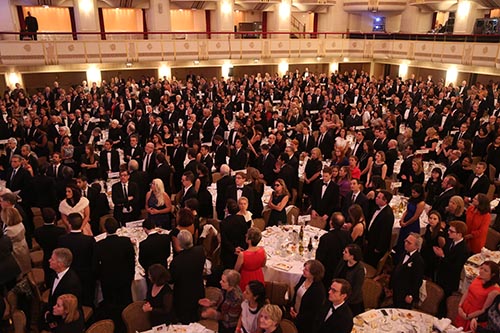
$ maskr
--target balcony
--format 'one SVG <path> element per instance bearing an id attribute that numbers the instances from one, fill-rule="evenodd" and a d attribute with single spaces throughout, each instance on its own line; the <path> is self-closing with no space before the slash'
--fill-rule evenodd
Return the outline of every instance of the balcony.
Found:
<path id="1" fill-rule="evenodd" d="M 97 40 L 99 34 L 92 40 L 64 40 L 20 41 L 4 40 L 0 41 L 0 63 L 2 67 L 79 64 L 168 62 L 204 60 L 216 61 L 233 60 L 251 61 L 257 59 L 278 63 L 281 59 L 312 59 L 320 57 L 326 61 L 338 61 L 344 58 L 348 58 L 353 61 L 390 60 L 404 60 L 500 68 L 500 46 L 498 36 L 484 35 L 386 34 L 316 33 L 303 33 L 308 36 L 313 35 L 318 38 L 293 39 L 289 33 L 254 33 L 261 38 L 249 39 L 237 38 L 238 33 L 215 33 L 203 34 L 188 32 L 182 33 L 148 33 L 147 40 L 144 33 L 137 33 L 133 39 L 118 39 L 119 33 L 115 33 L 117 39 L 109 40 Z M 186 39 L 174 39 L 180 35 L 190 36 Z"/>

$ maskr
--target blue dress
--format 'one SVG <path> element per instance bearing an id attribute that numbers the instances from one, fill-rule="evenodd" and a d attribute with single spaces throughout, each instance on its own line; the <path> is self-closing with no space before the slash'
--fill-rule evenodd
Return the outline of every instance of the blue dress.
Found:
<path id="1" fill-rule="evenodd" d="M 170 213 L 156 214 L 152 215 L 148 213 L 148 219 L 149 219 L 154 222 L 157 227 L 160 227 L 169 230 L 171 229 Z M 152 193 L 149 198 L 147 204 L 149 208 L 154 208 L 160 210 L 165 209 L 166 205 L 164 204 L 160 206 L 158 206 L 158 202 L 156 196 Z"/>
<path id="2" fill-rule="evenodd" d="M 397 259 L 401 259 L 405 252 L 404 246 L 404 242 L 410 233 L 414 232 L 420 234 L 420 221 L 418 220 L 405 227 L 401 227 L 396 247 L 395 246 L 396 255 Z M 405 218 L 402 222 L 405 222 L 411 219 L 415 215 L 418 203 L 416 202 L 409 201 L 407 207 L 407 212 Z"/>

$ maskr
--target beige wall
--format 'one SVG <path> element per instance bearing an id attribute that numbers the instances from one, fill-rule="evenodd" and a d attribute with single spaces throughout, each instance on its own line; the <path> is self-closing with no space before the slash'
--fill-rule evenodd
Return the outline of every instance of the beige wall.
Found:
<path id="1" fill-rule="evenodd" d="M 119 9 L 111 8 L 102 8 L 103 15 L 104 27 L 106 32 L 140 32 L 144 31 L 143 27 L 143 23 L 142 10 L 138 9 L 118 8 Z"/>
<path id="2" fill-rule="evenodd" d="M 51 7 L 45 8 L 40 6 L 32 7 L 27 6 L 23 8 L 23 13 L 25 18 L 30 10 L 31 15 L 37 18 L 39 28 L 39 32 L 71 32 L 71 21 L 69 13 L 69 9 L 66 7 Z"/>
<path id="3" fill-rule="evenodd" d="M 197 32 L 206 30 L 206 26 L 205 11 L 201 10 L 191 11 L 193 10 L 179 10 L 171 10 L 171 28 L 173 32 L 182 32 L 193 31 Z"/>
<path id="4" fill-rule="evenodd" d="M 22 75 L 23 80 L 25 88 L 28 92 L 28 93 L 33 94 L 39 90 L 43 90 L 45 86 L 53 86 L 54 81 L 58 81 L 61 87 L 68 88 L 69 86 L 81 83 L 84 80 L 86 80 L 86 72 L 58 72 L 56 73 L 26 73 Z"/>

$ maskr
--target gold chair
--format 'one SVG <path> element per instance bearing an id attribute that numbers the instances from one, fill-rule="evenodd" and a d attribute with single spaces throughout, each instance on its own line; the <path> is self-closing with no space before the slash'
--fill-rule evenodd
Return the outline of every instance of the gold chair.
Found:
<path id="1" fill-rule="evenodd" d="M 364 262 L 360 262 L 363 264 L 365 271 L 365 278 L 374 279 L 376 275 L 377 269 L 370 265 Z"/>
<path id="2" fill-rule="evenodd" d="M 496 174 L 497 170 L 496 172 L 496 167 L 490 164 L 489 167 L 489 174 L 488 172 L 490 182 L 493 183 L 494 183 L 496 175 L 498 174 Z"/>
<path id="3" fill-rule="evenodd" d="M 490 184 L 492 185 L 489 185 L 489 187 L 488 191 L 486 195 L 490 202 L 491 201 L 494 199 L 494 195 L 496 190 L 496 186 L 494 184 Z"/>
<path id="4" fill-rule="evenodd" d="M 291 225 L 293 224 L 297 224 L 298 220 L 299 212 L 300 214 L 300 209 L 297 207 L 293 205 L 289 210 L 287 214 L 287 224 Z"/>
<path id="5" fill-rule="evenodd" d="M 209 330 L 213 331 L 214 332 L 218 332 L 218 321 L 217 321 L 213 319 L 203 319 L 198 322 L 198 323 L 202 325 Z"/>
<path id="6" fill-rule="evenodd" d="M 42 268 L 43 264 L 43 257 L 44 255 L 43 250 L 40 250 L 36 251 L 30 252 L 30 255 L 33 266 L 34 267 Z"/>
<path id="7" fill-rule="evenodd" d="M 462 296 L 461 294 L 454 294 L 450 296 L 449 296 L 446 301 L 447 311 L 447 318 L 451 319 L 453 321 L 456 317 L 458 314 L 458 308 L 460 300 Z"/>
<path id="8" fill-rule="evenodd" d="M 223 297 L 223 295 L 222 290 L 216 287 L 206 287 L 205 290 L 205 297 L 209 299 L 211 301 L 216 304 L 218 304 L 222 301 Z"/>
<path id="9" fill-rule="evenodd" d="M 145 303 L 145 301 L 137 301 L 128 305 L 122 312 L 122 318 L 125 324 L 127 329 L 127 333 L 134 333 L 138 331 L 140 332 L 150 330 L 152 326 L 149 317 L 149 313 L 145 313 L 142 309 L 142 307 Z"/>
<path id="10" fill-rule="evenodd" d="M 426 286 L 427 298 L 416 308 L 420 311 L 434 316 L 438 313 L 439 305 L 444 297 L 444 292 L 442 288 L 438 285 L 432 282 L 433 281 L 425 280 Z"/>
<path id="11" fill-rule="evenodd" d="M 87 323 L 92 316 L 93 314 L 93 309 L 91 307 L 87 306 L 82 306 L 82 310 L 84 317 L 84 321 Z"/>
<path id="12" fill-rule="evenodd" d="M 26 333 L 26 327 L 27 321 L 26 316 L 24 312 L 20 310 L 16 310 L 12 312 L 11 318 L 14 329 L 14 333 Z"/>
<path id="13" fill-rule="evenodd" d="M 488 230 L 487 237 L 485 245 L 486 248 L 493 251 L 496 251 L 499 243 L 500 241 L 500 232 L 499 232 L 492 228 L 489 228 Z"/>
<path id="14" fill-rule="evenodd" d="M 36 284 L 39 289 L 44 290 L 45 288 L 45 273 L 43 269 L 41 268 L 32 268 L 31 272 L 32 272 L 35 284 Z"/>
<path id="15" fill-rule="evenodd" d="M 324 230 L 326 227 L 326 222 L 323 218 L 319 217 L 313 217 L 315 218 L 311 218 L 311 219 L 308 224 L 308 225 L 319 228 L 319 229 Z"/>
<path id="16" fill-rule="evenodd" d="M 287 302 L 285 298 L 286 295 L 289 290 L 289 285 L 283 282 L 265 281 L 266 296 L 269 300 L 271 304 L 274 304 L 280 306 L 284 306 L 288 303 Z"/>
<path id="17" fill-rule="evenodd" d="M 93 324 L 87 329 L 85 333 L 114 333 L 115 325 L 114 327 L 114 323 L 112 320 L 106 319 L 108 320 L 101 320 Z"/>
<path id="18" fill-rule="evenodd" d="M 216 172 L 212 174 L 212 183 L 216 183 L 218 180 L 222 178 L 222 176 L 220 172 Z"/>
<path id="19" fill-rule="evenodd" d="M 253 219 L 253 223 L 254 227 L 258 228 L 260 231 L 264 231 L 266 227 L 266 221 L 262 218 L 255 218 L 257 219 Z"/>
<path id="20" fill-rule="evenodd" d="M 380 299 L 383 289 L 381 284 L 374 280 L 370 278 L 365 278 L 362 288 L 363 294 L 363 298 L 364 306 L 366 310 L 371 309 L 375 309 L 379 307 L 380 303 Z"/>
<path id="21" fill-rule="evenodd" d="M 283 319 L 280 323 L 280 327 L 283 333 L 298 333 L 298 329 L 297 328 L 292 321 L 291 321 L 287 319 Z"/>

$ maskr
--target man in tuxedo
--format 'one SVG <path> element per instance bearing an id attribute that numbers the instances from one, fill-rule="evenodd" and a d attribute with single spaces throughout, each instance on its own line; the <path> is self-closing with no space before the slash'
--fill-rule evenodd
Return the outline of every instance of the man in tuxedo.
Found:
<path id="1" fill-rule="evenodd" d="M 208 145 L 202 145 L 200 149 L 201 156 L 200 159 L 200 163 L 205 165 L 209 171 L 211 176 L 213 164 L 213 159 L 211 155 L 210 154 L 210 149 Z"/>
<path id="2" fill-rule="evenodd" d="M 31 174 L 22 166 L 22 162 L 23 158 L 19 155 L 13 155 L 10 165 L 11 167 L 6 176 L 6 187 L 10 189 L 13 193 L 19 191 L 19 195 L 23 200 L 23 202 L 30 198 L 29 192 L 32 180 Z"/>
<path id="3" fill-rule="evenodd" d="M 363 125 L 362 124 L 362 119 L 360 115 L 358 113 L 356 108 L 351 108 L 350 113 L 350 115 L 344 120 L 345 124 L 345 127 L 351 130 L 354 130 L 355 127 Z"/>
<path id="4" fill-rule="evenodd" d="M 82 216 L 78 213 L 72 213 L 68 215 L 68 221 L 71 227 L 70 233 L 60 237 L 58 241 L 58 246 L 60 247 L 69 249 L 73 255 L 72 268 L 78 276 L 81 282 L 82 288 L 82 298 L 81 303 L 86 306 L 93 306 L 95 290 L 95 280 L 93 272 L 93 259 L 95 244 L 95 240 L 92 236 L 84 235 L 82 232 L 82 227 L 83 221 Z"/>
<path id="5" fill-rule="evenodd" d="M 203 118 L 201 122 L 201 130 L 203 135 L 203 139 L 202 140 L 204 143 L 211 142 L 212 133 L 214 129 L 213 119 L 211 110 L 208 108 L 204 108 L 203 111 Z"/>
<path id="6" fill-rule="evenodd" d="M 194 185 L 195 178 L 194 174 L 190 171 L 185 171 L 187 172 L 184 172 L 181 178 L 182 186 L 183 186 L 181 195 L 182 195 L 179 202 L 180 206 L 183 207 L 186 200 L 193 198 L 197 198 L 197 194 Z"/>
<path id="7" fill-rule="evenodd" d="M 367 244 L 365 250 L 365 256 L 366 262 L 376 268 L 379 261 L 390 248 L 391 244 L 392 230 L 394 222 L 394 215 L 392 209 L 389 205 L 393 195 L 388 191 L 382 190 L 376 196 L 375 201 L 377 209 L 373 214 L 369 222 L 366 238 Z"/>
<path id="8" fill-rule="evenodd" d="M 102 179 L 107 179 L 108 172 L 119 172 L 120 160 L 119 154 L 117 150 L 113 148 L 113 141 L 109 139 L 104 143 L 104 150 L 100 152 L 99 165 Z"/>
<path id="9" fill-rule="evenodd" d="M 463 189 L 464 193 L 464 201 L 467 203 L 471 202 L 474 197 L 479 193 L 485 194 L 489 191 L 490 182 L 488 177 L 485 173 L 487 166 L 486 162 L 478 162 L 475 168 L 475 174 L 470 176 Z"/>
<path id="10" fill-rule="evenodd" d="M 250 187 L 245 185 L 246 177 L 245 173 L 239 171 L 235 176 L 235 184 L 230 186 L 226 188 L 227 194 L 226 199 L 232 199 L 238 202 L 241 197 L 246 197 L 248 200 L 248 210 L 252 212 L 253 210 L 253 202 L 254 196 L 253 191 Z"/>
<path id="11" fill-rule="evenodd" d="M 241 139 L 239 137 L 235 142 L 235 148 L 231 151 L 231 155 L 229 163 L 230 168 L 233 170 L 240 170 L 245 169 L 248 161 L 248 155 L 246 149 L 243 148 L 243 144 Z"/>
<path id="12" fill-rule="evenodd" d="M 353 145 L 351 155 L 358 157 L 358 160 L 360 158 L 363 153 L 363 144 L 365 137 L 365 131 L 363 130 L 357 130 L 355 136 L 355 141 Z"/>
<path id="13" fill-rule="evenodd" d="M 188 148 L 187 156 L 189 161 L 186 165 L 184 169 L 185 173 L 187 171 L 191 171 L 195 177 L 195 181 L 198 177 L 198 167 L 199 163 L 197 160 L 198 151 L 194 148 Z"/>
<path id="14" fill-rule="evenodd" d="M 128 162 L 133 159 L 140 163 L 142 162 L 142 158 L 144 154 L 144 152 L 143 148 L 139 146 L 138 141 L 139 143 L 139 139 L 137 135 L 131 135 L 129 145 L 125 146 L 124 151 L 124 162 Z"/>
<path id="15" fill-rule="evenodd" d="M 220 173 L 222 177 L 216 182 L 217 191 L 216 206 L 217 217 L 219 220 L 223 220 L 225 216 L 225 211 L 227 196 L 227 188 L 234 186 L 235 182 L 233 178 L 231 177 L 230 172 L 230 168 L 227 164 L 223 164 L 220 168 Z"/>
<path id="16" fill-rule="evenodd" d="M 305 125 L 302 130 L 302 133 L 297 136 L 297 138 L 299 142 L 299 151 L 301 152 L 305 152 L 310 153 L 313 148 L 314 148 L 316 144 L 314 138 L 309 132 L 309 128 Z"/>
<path id="17" fill-rule="evenodd" d="M 167 268 L 167 260 L 170 255 L 170 237 L 166 234 L 159 234 L 156 230 L 156 226 L 154 222 L 149 219 L 145 219 L 142 225 L 143 229 L 147 235 L 147 238 L 140 242 L 139 247 L 139 262 L 147 273 L 149 267 L 154 264 L 160 264 Z"/>
<path id="18" fill-rule="evenodd" d="M 353 315 L 347 302 L 347 300 L 351 294 L 352 288 L 348 281 L 344 279 L 334 279 L 329 287 L 328 296 L 328 301 L 319 312 L 317 318 L 314 322 L 311 332 L 316 333 L 329 333 L 333 332 L 338 333 L 351 333 L 353 326 Z"/>
<path id="19" fill-rule="evenodd" d="M 117 236 L 116 232 L 119 227 L 119 222 L 113 218 L 108 218 L 105 222 L 106 238 L 97 242 L 95 249 L 95 258 L 94 262 L 97 279 L 100 281 L 103 295 L 103 303 L 118 316 L 125 307 L 132 302 L 131 287 L 135 272 L 135 252 L 134 247 L 129 238 Z"/>
<path id="20" fill-rule="evenodd" d="M 193 124 L 193 120 L 189 119 L 186 122 L 186 128 L 183 129 L 182 134 L 182 140 L 183 144 L 186 149 L 193 146 L 193 143 L 198 140 L 199 140 L 200 137 L 198 129 L 194 128 Z"/>
<path id="21" fill-rule="evenodd" d="M 243 215 L 238 215 L 239 207 L 236 201 L 228 198 L 226 207 L 228 215 L 220 224 L 221 242 L 221 257 L 222 263 L 225 269 L 233 269 L 237 259 L 236 248 L 247 249 L 246 236 L 248 226 Z"/>
<path id="22" fill-rule="evenodd" d="M 214 146 L 214 141 L 216 136 L 220 136 L 222 139 L 224 136 L 224 129 L 220 124 L 221 119 L 217 116 L 213 118 L 213 128 L 211 138 L 212 146 Z"/>
<path id="23" fill-rule="evenodd" d="M 359 179 L 352 179 L 350 183 L 351 190 L 346 196 L 343 201 L 342 212 L 346 218 L 346 221 L 351 222 L 350 220 L 349 209 L 352 205 L 356 204 L 360 206 L 363 210 L 364 216 L 368 216 L 369 210 L 369 203 L 368 199 L 365 194 L 361 191 L 362 185 Z"/>
<path id="24" fill-rule="evenodd" d="M 448 175 L 444 177 L 441 185 L 443 190 L 440 195 L 436 198 L 431 210 L 437 210 L 441 215 L 441 216 L 445 216 L 446 212 L 446 208 L 448 205 L 450 198 L 456 194 L 455 188 L 457 185 L 457 181 L 455 177 L 456 176 Z"/>
<path id="25" fill-rule="evenodd" d="M 73 294 L 80 302 L 82 294 L 82 289 L 80 279 L 73 269 L 70 268 L 73 260 L 73 256 L 70 250 L 66 248 L 56 248 L 52 253 L 51 257 L 49 260 L 49 266 L 55 274 L 52 274 L 49 285 L 48 286 L 50 291 L 46 311 L 52 311 L 53 307 L 56 303 L 58 297 L 64 294 Z"/>
<path id="26" fill-rule="evenodd" d="M 387 131 L 384 129 L 375 129 L 374 132 L 375 136 L 375 140 L 373 142 L 374 147 L 375 151 L 381 151 L 386 152 L 388 148 L 388 146 Z"/>
<path id="27" fill-rule="evenodd" d="M 61 163 L 62 161 L 61 152 L 54 152 L 52 155 L 52 161 L 51 165 L 47 168 L 47 176 L 53 178 L 55 182 L 56 194 L 59 201 L 65 198 L 65 190 L 67 183 L 67 181 L 64 175 L 69 174 L 70 167 L 66 166 Z"/>
<path id="28" fill-rule="evenodd" d="M 419 300 L 419 290 L 423 280 L 424 274 L 424 262 L 419 252 L 423 241 L 422 237 L 417 233 L 411 233 L 405 240 L 404 246 L 406 253 L 400 262 L 396 266 L 391 276 L 390 286 L 393 290 L 393 303 L 396 308 L 412 309 L 414 304 L 418 304 Z"/>
<path id="29" fill-rule="evenodd" d="M 327 227 L 328 227 L 328 222 L 332 214 L 340 208 L 340 201 L 339 186 L 335 182 L 331 180 L 332 171 L 332 167 L 323 167 L 323 177 L 321 182 L 316 182 L 312 192 L 311 202 L 312 206 L 311 217 L 313 218 L 320 217 L 324 220 Z"/>
<path id="30" fill-rule="evenodd" d="M 214 164 L 217 171 L 220 170 L 220 169 L 222 165 L 227 163 L 226 161 L 226 157 L 228 154 L 228 149 L 226 145 L 224 143 L 223 137 L 217 134 L 214 138 L 212 148 L 215 152 L 214 160 Z"/>
<path id="31" fill-rule="evenodd" d="M 44 222 L 43 226 L 36 228 L 34 232 L 34 236 L 36 241 L 42 249 L 44 254 L 43 261 L 43 267 L 45 280 L 45 284 L 48 286 L 50 281 L 50 277 L 52 272 L 49 266 L 49 260 L 51 257 L 52 253 L 57 247 L 59 237 L 66 234 L 66 230 L 64 228 L 56 226 L 55 224 L 57 217 L 56 212 L 51 208 L 42 208 L 42 211 L 41 211 Z"/>
<path id="32" fill-rule="evenodd" d="M 275 157 L 270 152 L 269 145 L 263 144 L 261 147 L 261 153 L 257 160 L 257 168 L 262 175 L 267 184 L 271 184 L 275 179 L 275 174 L 273 170 L 275 167 L 276 161 Z"/>
<path id="33" fill-rule="evenodd" d="M 171 168 L 167 161 L 165 155 L 161 152 L 156 154 L 156 164 L 157 166 L 153 174 L 153 179 L 157 178 L 161 179 L 164 185 L 165 192 L 170 194 L 171 192 L 170 180 L 171 172 Z"/>
<path id="34" fill-rule="evenodd" d="M 82 196 L 87 198 L 89 200 L 90 214 L 90 222 L 93 234 L 97 236 L 100 232 L 99 227 L 99 220 L 101 216 L 107 214 L 108 212 L 98 210 L 98 204 L 99 192 L 93 188 L 88 185 L 87 176 L 81 175 L 77 177 L 76 181 L 78 188 L 82 191 Z"/>
<path id="35" fill-rule="evenodd" d="M 130 175 L 128 170 L 122 170 L 120 173 L 120 182 L 115 183 L 112 187 L 112 200 L 114 204 L 114 209 L 113 214 L 114 218 L 124 225 L 127 222 L 133 221 L 138 219 L 140 214 L 139 195 L 140 195 L 138 185 L 133 182 L 129 182 Z"/>
<path id="36" fill-rule="evenodd" d="M 454 292 L 458 290 L 459 286 L 461 273 L 464 265 L 470 255 L 469 250 L 463 236 L 467 235 L 467 226 L 464 222 L 458 221 L 452 221 L 449 223 L 448 236 L 448 240 L 443 248 L 436 246 L 433 247 L 434 252 L 438 259 L 438 262 L 436 274 L 436 281 L 443 289 L 445 293 L 444 301 Z M 444 304 L 443 310 L 445 310 L 445 301 Z"/>
<path id="37" fill-rule="evenodd" d="M 449 157 L 448 156 L 449 163 L 444 173 L 444 176 L 450 175 L 459 176 L 462 170 L 462 167 L 460 159 L 461 157 L 461 152 L 458 150 L 451 150 Z"/>
<path id="38" fill-rule="evenodd" d="M 141 169 L 142 171 L 147 173 L 148 177 L 148 181 L 151 181 L 152 179 L 153 174 L 156 167 L 156 156 L 154 144 L 152 142 L 148 142 L 145 146 L 143 159 L 142 160 Z"/>
<path id="39" fill-rule="evenodd" d="M 150 182 L 148 174 L 144 172 L 139 169 L 139 164 L 136 160 L 132 160 L 128 162 L 128 168 L 130 176 L 129 181 L 136 184 L 138 187 L 139 193 L 138 204 L 141 209 L 145 206 L 145 200 L 147 192 L 150 190 Z"/>
<path id="40" fill-rule="evenodd" d="M 334 272 L 338 264 L 342 259 L 342 254 L 346 245 L 350 243 L 350 236 L 348 231 L 342 229 L 345 222 L 345 219 L 341 212 L 332 213 L 330 224 L 330 230 L 320 238 L 316 254 L 316 259 L 322 263 L 325 269 L 325 272 L 323 280 L 325 287 L 328 287 L 333 277 Z"/>
<path id="41" fill-rule="evenodd" d="M 170 159 L 171 164 L 174 170 L 173 180 L 175 189 L 174 187 L 173 191 L 176 192 L 180 191 L 182 186 L 181 182 L 181 178 L 184 171 L 184 162 L 186 155 L 186 150 L 181 144 L 181 138 L 176 136 L 173 140 L 173 150 L 172 155 Z"/>
<path id="42" fill-rule="evenodd" d="M 326 126 L 327 125 L 321 124 L 319 130 L 320 128 L 320 133 L 316 144 L 318 148 L 320 148 L 321 151 L 323 155 L 323 159 L 330 159 L 332 156 L 332 149 L 334 145 L 334 141 L 333 137 L 329 132 Z"/>

